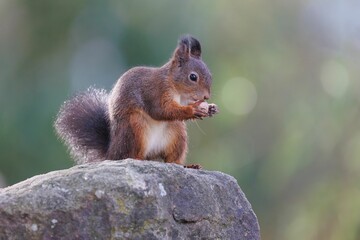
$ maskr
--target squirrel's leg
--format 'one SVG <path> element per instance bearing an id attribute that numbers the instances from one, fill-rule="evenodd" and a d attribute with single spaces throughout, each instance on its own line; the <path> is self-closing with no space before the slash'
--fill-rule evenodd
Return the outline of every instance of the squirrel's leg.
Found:
<path id="1" fill-rule="evenodd" d="M 184 165 L 186 160 L 187 147 L 186 144 L 185 145 L 179 146 L 172 148 L 168 148 L 164 155 L 165 157 L 164 161 L 167 163 L 175 163 L 180 165 Z"/>
<path id="2" fill-rule="evenodd" d="M 185 165 L 187 150 L 188 146 L 187 145 L 187 138 L 186 125 L 184 121 L 178 121 L 171 123 L 173 124 L 172 128 L 174 131 L 174 135 L 175 135 L 173 143 L 170 146 L 165 152 L 165 157 L 164 161 L 168 163 L 175 163 L 180 165 L 184 165 L 185 168 L 199 169 L 203 169 L 202 168 L 201 166 L 197 164 Z"/>
<path id="3" fill-rule="evenodd" d="M 142 145 L 143 143 L 142 139 L 140 139 L 143 134 L 141 134 L 142 129 L 138 125 L 131 116 L 130 119 L 125 119 L 114 124 L 112 124 L 111 134 L 110 138 L 110 142 L 107 154 L 107 159 L 112 160 L 117 160 L 129 158 L 140 159 L 144 159 L 143 153 L 142 149 L 143 149 Z"/>
<path id="4" fill-rule="evenodd" d="M 187 148 L 187 137 L 186 126 L 184 122 L 182 121 L 177 121 L 171 123 L 172 134 L 174 135 L 173 141 L 166 149 L 164 155 L 164 161 L 168 163 L 174 163 L 182 165 L 184 165 L 186 160 Z"/>

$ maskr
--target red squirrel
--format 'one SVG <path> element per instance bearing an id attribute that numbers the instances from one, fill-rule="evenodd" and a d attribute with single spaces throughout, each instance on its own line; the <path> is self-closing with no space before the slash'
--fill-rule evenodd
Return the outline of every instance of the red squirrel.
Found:
<path id="1" fill-rule="evenodd" d="M 86 91 L 65 102 L 60 109 L 55 122 L 55 128 L 59 136 L 68 147 L 72 156 L 77 163 L 83 163 L 107 160 L 118 160 L 128 158 L 143 160 L 161 159 L 165 162 L 184 165 L 187 151 L 187 136 L 185 120 L 194 119 L 201 119 L 212 115 L 218 112 L 216 104 L 208 104 L 204 102 L 210 98 L 210 90 L 212 82 L 212 77 L 208 68 L 201 58 L 201 46 L 198 40 L 191 36 L 187 35 L 181 37 L 171 59 L 161 67 L 157 68 L 145 67 L 134 67 L 123 74 L 117 82 L 109 94 L 104 90 L 90 88 Z M 189 167 L 198 168 L 197 164 Z"/>

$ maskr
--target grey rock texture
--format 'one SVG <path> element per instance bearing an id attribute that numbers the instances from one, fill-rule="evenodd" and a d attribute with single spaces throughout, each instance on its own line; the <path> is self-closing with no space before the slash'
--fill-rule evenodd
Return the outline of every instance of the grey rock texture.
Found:
<path id="1" fill-rule="evenodd" d="M 223 173 L 189 169 L 185 169 L 179 165 L 127 159 L 120 161 L 110 161 L 76 166 L 70 169 L 52 172 L 34 177 L 4 189 L 0 189 L 0 239 L 154 239 L 260 239 L 259 226 L 256 217 L 243 193 L 234 178 Z"/>

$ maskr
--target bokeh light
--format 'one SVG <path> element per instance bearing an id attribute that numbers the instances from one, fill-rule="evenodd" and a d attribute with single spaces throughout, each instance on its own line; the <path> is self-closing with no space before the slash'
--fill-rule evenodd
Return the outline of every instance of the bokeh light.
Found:
<path id="1" fill-rule="evenodd" d="M 338 98 L 342 97 L 345 94 L 349 84 L 349 75 L 347 70 L 345 66 L 334 60 L 327 60 L 329 61 L 325 61 L 321 69 L 321 77 L 320 77 L 322 85 L 326 93 L 327 93 L 333 97 Z"/>
<path id="2" fill-rule="evenodd" d="M 226 81 L 222 89 L 221 95 L 223 103 L 227 110 L 231 113 L 237 115 L 244 115 L 249 113 L 255 107 L 257 100 L 257 94 L 256 89 L 253 83 L 246 79 L 241 77 L 233 78 Z"/>

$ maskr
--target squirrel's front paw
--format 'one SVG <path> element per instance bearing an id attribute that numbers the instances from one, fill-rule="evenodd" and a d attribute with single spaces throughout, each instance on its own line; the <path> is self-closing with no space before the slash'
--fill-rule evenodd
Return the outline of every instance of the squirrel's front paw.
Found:
<path id="1" fill-rule="evenodd" d="M 219 109 L 217 105 L 213 103 L 209 104 L 206 102 L 197 102 L 196 105 L 196 110 L 202 113 L 203 115 L 200 117 L 211 117 L 216 114 L 219 113 Z M 206 112 L 206 116 L 205 114 Z"/>
<path id="2" fill-rule="evenodd" d="M 216 114 L 219 113 L 219 109 L 217 105 L 213 103 L 209 104 L 208 105 L 208 113 L 209 117 L 211 117 Z"/>
<path id="3" fill-rule="evenodd" d="M 200 119 L 202 120 L 203 118 L 208 116 L 208 110 L 207 103 L 202 101 L 198 101 L 191 105 L 193 109 L 193 114 L 194 118 Z"/>

